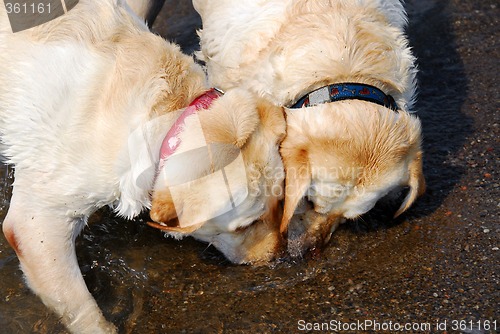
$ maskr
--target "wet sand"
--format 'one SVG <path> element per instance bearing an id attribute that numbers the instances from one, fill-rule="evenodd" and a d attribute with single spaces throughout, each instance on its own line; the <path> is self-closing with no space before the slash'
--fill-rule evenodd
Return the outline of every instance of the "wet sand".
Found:
<path id="1" fill-rule="evenodd" d="M 77 251 L 81 268 L 88 286 L 107 317 L 127 333 L 222 333 L 299 332 L 313 323 L 337 324 L 369 320 L 382 324 L 397 323 L 430 324 L 432 333 L 495 333 L 500 331 L 499 256 L 499 228 L 500 196 L 498 143 L 500 138 L 498 72 L 499 57 L 498 2 L 493 0 L 407 0 L 410 17 L 409 36 L 419 63 L 419 95 L 417 109 L 424 128 L 425 171 L 429 191 L 404 216 L 394 221 L 378 211 L 360 221 L 341 226 L 324 252 L 312 258 L 280 263 L 272 267 L 232 266 L 212 248 L 190 239 L 179 241 L 164 238 L 159 232 L 145 225 L 146 217 L 131 222 L 118 219 L 105 209 L 93 216 L 90 225 L 78 240 Z M 65 329 L 24 284 L 14 253 L 0 234 L 0 326 L 2 333 L 66 333 Z M 168 1 L 154 28 L 160 34 L 179 43 L 185 52 L 190 53 L 197 48 L 196 30 L 201 23 L 188 2 Z M 3 216 L 8 206 L 10 179 L 4 169 L 0 194 Z M 463 330 L 453 330 L 454 321 L 467 321 Z M 485 321 L 496 321 L 496 330 L 485 328 Z M 373 332 L 373 327 L 346 332 Z M 426 330 L 414 330 L 415 334 L 430 332 Z"/>

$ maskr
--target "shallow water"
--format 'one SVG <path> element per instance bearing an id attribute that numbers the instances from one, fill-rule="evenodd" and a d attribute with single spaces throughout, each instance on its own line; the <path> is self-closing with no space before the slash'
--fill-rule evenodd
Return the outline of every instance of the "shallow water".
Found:
<path id="1" fill-rule="evenodd" d="M 325 250 L 301 260 L 285 260 L 270 267 L 235 266 L 229 263 L 213 248 L 190 239 L 179 241 L 164 238 L 160 232 L 145 225 L 145 217 L 130 222 L 118 219 L 105 209 L 95 214 L 77 242 L 77 252 L 81 269 L 89 288 L 107 317 L 127 333 L 299 332 L 299 322 L 362 321 L 432 323 L 434 333 L 437 323 L 447 320 L 449 333 L 452 320 L 473 320 L 469 333 L 494 333 L 478 326 L 477 320 L 500 320 L 498 231 L 499 195 L 498 166 L 498 92 L 496 75 L 498 66 L 498 10 L 496 1 L 450 0 L 407 0 L 410 13 L 410 39 L 419 60 L 420 95 L 417 109 L 424 126 L 425 169 L 429 192 L 403 217 L 393 222 L 379 211 L 341 227 Z M 66 333 L 65 329 L 24 284 L 15 254 L 0 233 L 0 326 L 2 333 Z M 154 28 L 161 34 L 180 43 L 187 53 L 197 48 L 196 30 L 201 23 L 188 2 L 168 1 Z M 5 168 L 0 168 L 0 216 L 6 215 L 12 180 Z"/>

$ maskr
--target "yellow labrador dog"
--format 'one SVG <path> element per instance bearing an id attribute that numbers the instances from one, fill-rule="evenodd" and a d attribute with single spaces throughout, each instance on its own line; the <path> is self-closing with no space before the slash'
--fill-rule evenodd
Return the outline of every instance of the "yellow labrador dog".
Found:
<path id="1" fill-rule="evenodd" d="M 107 333 L 116 331 L 115 327 L 106 321 L 86 286 L 78 266 L 74 244 L 77 236 L 86 224 L 88 217 L 100 207 L 111 206 L 121 217 L 132 218 L 151 205 L 151 194 L 158 209 L 151 214 L 160 221 L 172 218 L 171 201 L 179 207 L 179 225 L 172 227 L 176 236 L 197 232 L 194 236 L 212 243 L 234 262 L 264 261 L 275 255 L 279 246 L 279 193 L 270 196 L 265 187 L 282 187 L 284 173 L 274 179 L 263 180 L 259 170 L 268 167 L 283 169 L 278 149 L 285 130 L 285 120 L 280 108 L 267 104 L 243 89 L 233 89 L 222 95 L 207 89 L 204 71 L 189 56 L 183 55 L 178 47 L 151 33 L 143 22 L 120 0 L 81 0 L 69 12 L 44 24 L 14 33 L 2 0 L 0 6 L 0 129 L 2 154 L 15 168 L 15 178 L 10 206 L 2 227 L 7 240 L 16 251 L 29 286 L 62 320 L 72 333 Z M 198 205 L 201 196 L 219 198 L 213 213 L 190 209 Z M 218 172 L 228 179 L 207 178 L 216 185 L 228 186 L 223 192 L 210 194 L 203 177 Z M 198 147 L 210 147 L 210 160 L 204 154 L 192 155 L 191 138 L 206 137 Z M 184 113 L 206 99 L 211 103 L 201 104 L 199 113 Z M 172 175 L 186 181 L 175 185 L 168 178 Z M 173 156 L 183 167 L 172 163 Z M 176 135 L 169 135 L 172 128 Z"/>
<path id="2" fill-rule="evenodd" d="M 200 58 L 206 62 L 212 84 L 225 89 L 237 86 L 243 87 L 280 106 L 286 107 L 287 133 L 281 149 L 286 171 L 286 195 L 281 229 L 285 234 L 290 226 L 294 229 L 288 233 L 290 252 L 300 255 L 305 249 L 326 243 L 337 225 L 347 219 L 355 219 L 370 210 L 379 199 L 398 187 L 409 186 L 409 192 L 396 215 L 403 213 L 426 188 L 422 170 L 421 131 L 420 121 L 410 114 L 415 94 L 416 65 L 403 30 L 408 19 L 400 0 L 262 0 L 193 0 L 194 6 L 201 16 L 204 29 L 200 30 L 201 47 Z"/>

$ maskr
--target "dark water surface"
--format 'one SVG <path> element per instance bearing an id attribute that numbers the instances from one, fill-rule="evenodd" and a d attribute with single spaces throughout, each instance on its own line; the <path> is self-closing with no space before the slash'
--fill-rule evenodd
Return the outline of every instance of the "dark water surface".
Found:
<path id="1" fill-rule="evenodd" d="M 193 240 L 176 241 L 164 238 L 158 231 L 145 226 L 145 220 L 126 221 L 118 219 L 104 209 L 94 216 L 78 241 L 77 250 L 80 266 L 88 286 L 107 317 L 127 333 L 240 333 L 298 332 L 308 323 L 338 321 L 346 323 L 369 320 L 384 323 L 430 323 L 433 333 L 444 333 L 435 327 L 447 320 L 447 333 L 495 333 L 500 331 L 499 256 L 499 218 L 500 204 L 499 177 L 499 106 L 498 67 L 499 61 L 498 0 L 407 0 L 410 17 L 409 35 L 418 59 L 420 90 L 417 108 L 424 126 L 425 171 L 429 190 L 405 216 L 392 222 L 381 215 L 369 215 L 364 220 L 341 227 L 323 253 L 305 260 L 277 264 L 273 267 L 232 266 L 213 249 Z M 15 254 L 0 233 L 0 333 L 66 333 L 65 329 L 24 284 Z M 200 25 L 200 20 L 187 1 L 168 1 L 154 29 L 170 40 L 177 41 L 188 54 L 197 48 L 196 30 Z M 8 207 L 11 178 L 2 166 L 0 190 L 1 218 Z M 497 320 L 497 331 L 484 329 L 484 322 Z M 452 330 L 453 321 L 467 321 L 463 330 Z M 372 327 L 348 332 L 373 332 Z"/>

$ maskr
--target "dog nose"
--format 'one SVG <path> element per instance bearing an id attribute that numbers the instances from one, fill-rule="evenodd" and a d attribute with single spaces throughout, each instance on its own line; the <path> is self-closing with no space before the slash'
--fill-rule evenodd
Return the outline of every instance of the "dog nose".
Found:
<path id="1" fill-rule="evenodd" d="M 302 257 L 309 253 L 314 255 L 319 253 L 330 240 L 333 233 L 340 224 L 346 221 L 341 215 L 327 215 L 318 213 L 313 210 L 309 210 L 303 214 L 293 216 L 292 220 L 289 227 L 288 234 L 287 250 L 291 257 Z"/>

